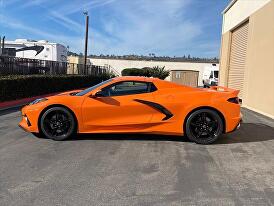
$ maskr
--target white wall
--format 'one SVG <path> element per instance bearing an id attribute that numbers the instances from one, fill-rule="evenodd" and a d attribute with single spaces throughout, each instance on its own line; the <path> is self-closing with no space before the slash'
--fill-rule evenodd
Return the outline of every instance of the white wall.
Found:
<path id="1" fill-rule="evenodd" d="M 231 30 L 242 22 L 246 20 L 250 15 L 258 10 L 271 1 L 272 0 L 237 0 L 235 4 L 224 13 L 223 18 L 223 28 L 222 32 L 223 34 Z"/>
<path id="2" fill-rule="evenodd" d="M 206 67 L 209 67 L 213 65 L 210 63 L 201 63 L 181 62 L 175 62 L 155 61 L 143 61 L 127 60 L 123 60 L 103 59 L 91 59 L 91 62 L 95 65 L 103 66 L 105 65 L 109 65 L 121 74 L 121 71 L 126 68 L 138 68 L 149 67 L 158 66 L 163 67 L 164 65 L 167 70 L 192 70 L 199 71 L 199 86 L 202 86 L 202 80 L 203 72 Z M 170 80 L 170 77 L 168 77 L 167 80 Z M 218 63 L 217 66 L 219 66 Z"/>

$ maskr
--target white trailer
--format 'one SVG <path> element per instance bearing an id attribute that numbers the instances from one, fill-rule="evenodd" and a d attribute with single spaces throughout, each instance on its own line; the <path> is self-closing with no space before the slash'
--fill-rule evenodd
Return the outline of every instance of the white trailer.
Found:
<path id="1" fill-rule="evenodd" d="M 14 56 L 24 58 L 35 59 L 51 61 L 63 62 L 67 62 L 67 48 L 64 46 L 60 44 L 56 43 L 51 43 L 45 40 L 39 40 L 39 41 L 23 39 L 17 39 L 14 41 L 6 41 L 5 44 L 5 53 L 7 53 L 11 56 Z"/>

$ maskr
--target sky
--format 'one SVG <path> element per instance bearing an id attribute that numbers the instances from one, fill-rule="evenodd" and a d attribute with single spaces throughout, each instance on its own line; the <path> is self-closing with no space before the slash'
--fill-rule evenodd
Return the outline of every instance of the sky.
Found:
<path id="1" fill-rule="evenodd" d="M 129 54 L 146 55 L 153 53 L 158 56 L 178 56 L 189 55 L 199 57 L 218 57 L 219 53 L 221 40 L 222 18 L 221 13 L 228 4 L 230 0 L 0 0 L 0 36 L 5 35 L 7 40 L 24 39 L 30 39 L 39 40 L 43 39 L 69 46 L 70 51 L 79 53 L 84 51 L 85 21 L 85 17 L 82 11 L 88 11 L 90 17 L 89 34 L 89 43 L 88 54 L 94 54 L 125 55 Z"/>

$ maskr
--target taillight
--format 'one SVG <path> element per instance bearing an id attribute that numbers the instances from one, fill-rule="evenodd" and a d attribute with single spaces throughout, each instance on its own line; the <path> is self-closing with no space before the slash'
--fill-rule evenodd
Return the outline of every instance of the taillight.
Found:
<path id="1" fill-rule="evenodd" d="M 234 98 L 229 98 L 227 101 L 232 103 L 239 104 L 240 102 L 239 98 L 237 97 L 232 97 Z"/>

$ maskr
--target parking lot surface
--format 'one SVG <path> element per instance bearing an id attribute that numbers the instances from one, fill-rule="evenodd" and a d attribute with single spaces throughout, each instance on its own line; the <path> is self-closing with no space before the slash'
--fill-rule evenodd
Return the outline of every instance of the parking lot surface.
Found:
<path id="1" fill-rule="evenodd" d="M 142 135 L 89 135 L 79 136 L 72 140 L 57 142 L 45 139 L 39 139 L 30 134 L 23 131 L 17 125 L 21 117 L 18 111 L 11 111 L 0 114 L 0 205 L 93 205 L 219 205 L 274 205 L 274 121 L 244 109 L 243 111 L 244 121 L 240 130 L 223 136 L 214 145 L 198 145 L 177 137 Z"/>

